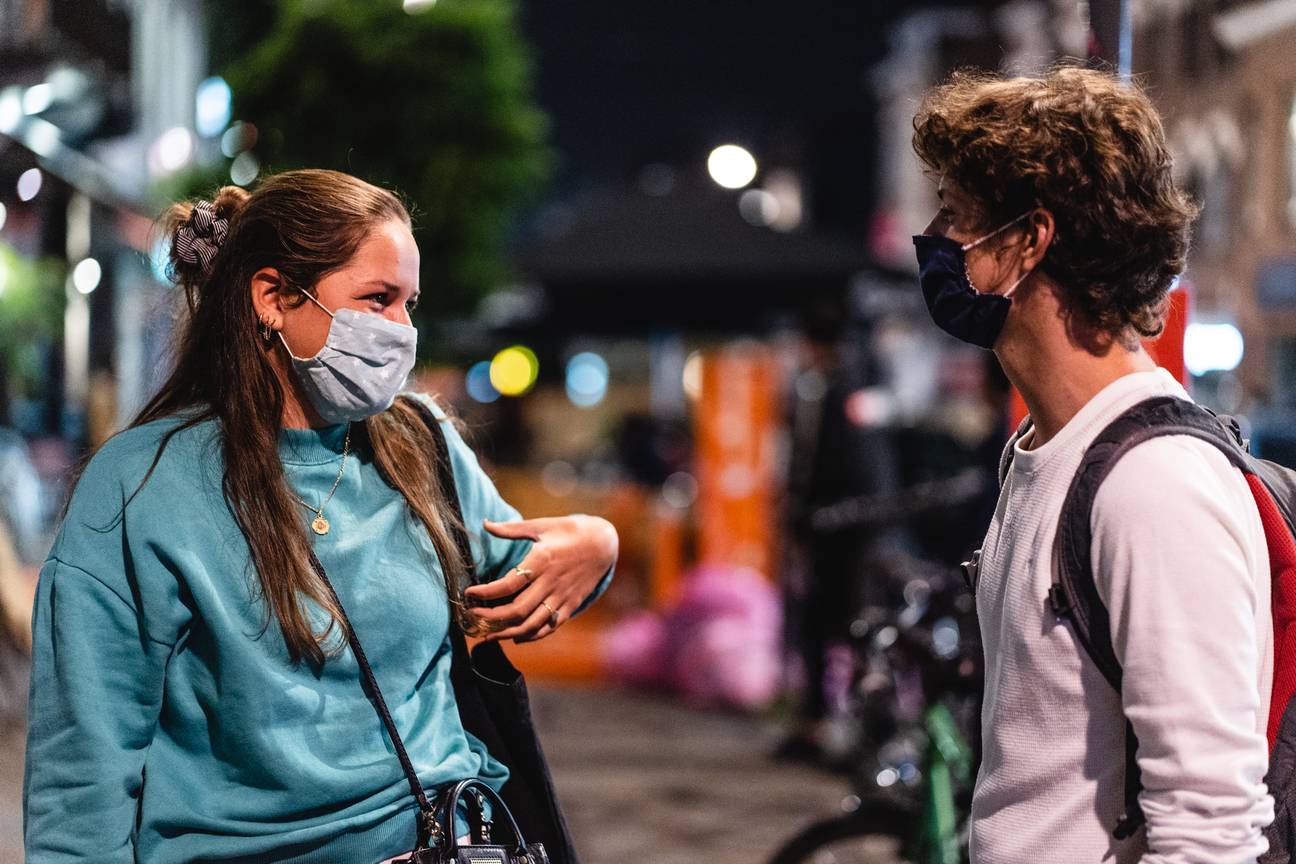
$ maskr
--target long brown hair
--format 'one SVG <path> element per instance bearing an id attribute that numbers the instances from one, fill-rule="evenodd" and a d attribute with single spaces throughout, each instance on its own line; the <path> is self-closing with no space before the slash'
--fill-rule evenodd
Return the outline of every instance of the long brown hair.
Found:
<path id="1" fill-rule="evenodd" d="M 209 203 L 217 219 L 227 220 L 226 236 L 208 265 L 182 260 L 172 242 L 171 275 L 186 293 L 187 313 L 178 333 L 175 367 L 167 381 L 133 421 L 131 427 L 184 412 L 186 420 L 162 439 L 154 465 L 174 433 L 209 419 L 217 421 L 224 463 L 223 490 L 247 541 L 259 582 L 259 595 L 280 626 L 292 662 L 306 658 L 317 665 L 346 642 L 341 617 L 327 587 L 309 564 L 309 539 L 301 511 L 287 484 L 278 448 L 285 393 L 268 353 L 274 349 L 257 338 L 257 323 L 249 288 L 253 275 L 262 268 L 275 267 L 297 303 L 324 276 L 346 265 L 373 228 L 395 219 L 410 224 L 409 214 L 396 195 L 343 173 L 322 170 L 298 170 L 269 176 L 250 193 L 238 187 L 223 187 Z M 451 537 L 446 492 L 439 487 L 420 409 L 398 399 L 389 410 L 363 421 L 359 444 L 369 446 L 381 477 L 404 497 L 408 506 L 427 529 L 443 569 L 450 598 L 462 621 L 466 618 L 461 585 L 466 568 Z M 172 204 L 162 223 L 174 241 L 177 231 L 190 226 L 195 202 Z M 314 629 L 306 611 L 311 602 L 331 617 L 323 630 Z"/>

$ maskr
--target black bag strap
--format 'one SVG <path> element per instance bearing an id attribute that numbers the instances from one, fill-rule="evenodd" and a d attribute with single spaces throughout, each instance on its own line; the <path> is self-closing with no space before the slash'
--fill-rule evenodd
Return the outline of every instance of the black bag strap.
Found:
<path id="1" fill-rule="evenodd" d="M 1092 566 L 1092 511 L 1098 488 L 1121 459 L 1138 445 L 1157 437 L 1185 434 L 1217 447 L 1236 467 L 1249 474 L 1254 471 L 1236 423 L 1222 418 L 1187 400 L 1169 396 L 1150 399 L 1133 406 L 1110 423 L 1088 446 L 1063 502 L 1056 539 L 1058 568 L 1048 596 L 1049 606 L 1059 619 L 1068 621 L 1082 647 L 1117 693 L 1121 691 L 1122 669 L 1113 647 L 1109 612 L 1098 593 Z M 1137 739 L 1131 723 L 1126 723 L 1125 811 L 1112 834 L 1117 839 L 1128 839 L 1146 820 L 1137 799 L 1142 787 L 1137 758 Z"/>
<path id="2" fill-rule="evenodd" d="M 447 841 L 443 828 L 409 757 L 363 648 L 332 583 L 313 549 L 308 547 L 311 566 L 324 583 L 338 611 L 351 648 L 360 670 L 364 685 L 390 739 L 420 812 L 418 823 L 416 850 L 429 845 L 438 846 Z M 465 526 L 446 439 L 438 421 L 429 409 L 414 399 L 409 399 L 420 411 L 430 433 L 436 458 L 435 468 L 440 490 L 450 504 L 454 518 L 448 527 L 472 582 L 473 563 L 470 543 Z M 451 607 L 449 627 L 456 651 L 467 652 L 466 640 Z"/>
<path id="3" fill-rule="evenodd" d="M 403 742 L 364 651 L 337 593 L 313 549 L 309 549 L 311 566 L 325 584 L 341 618 L 341 622 L 347 633 L 348 641 L 359 667 L 365 688 L 388 734 L 420 812 L 416 848 L 423 848 L 429 843 L 440 845 L 445 838 L 434 809 L 405 749 Z"/>

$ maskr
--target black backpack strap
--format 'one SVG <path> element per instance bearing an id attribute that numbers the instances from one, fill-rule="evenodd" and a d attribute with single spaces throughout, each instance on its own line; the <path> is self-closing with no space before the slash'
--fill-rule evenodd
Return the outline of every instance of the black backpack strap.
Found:
<path id="1" fill-rule="evenodd" d="M 1218 448 L 1235 465 L 1248 474 L 1254 471 L 1237 428 L 1190 401 L 1174 397 L 1157 397 L 1137 404 L 1114 420 L 1097 436 L 1086 452 L 1064 500 L 1057 533 L 1057 572 L 1048 596 L 1049 606 L 1058 617 L 1069 622 L 1079 642 L 1107 681 L 1120 693 L 1123 673 L 1112 643 L 1109 613 L 1098 592 L 1092 568 L 1092 509 L 1099 487 L 1122 457 L 1139 445 L 1155 437 L 1182 435 L 1194 437 Z M 1138 743 L 1131 724 L 1126 727 L 1125 811 L 1113 835 L 1118 839 L 1127 839 L 1144 823 L 1144 817 L 1137 797 L 1142 788 L 1136 756 Z"/>
<path id="2" fill-rule="evenodd" d="M 1033 429 L 1033 421 L 1028 414 L 1020 423 L 1015 433 L 1010 437 L 1000 458 L 998 473 L 999 484 L 1001 488 L 1006 482 L 1014 457 L 1016 447 L 1019 441 Z"/>
<path id="3" fill-rule="evenodd" d="M 1001 490 L 1005 483 L 1013 461 L 1016 444 L 1034 427 L 1029 415 L 1023 419 L 1015 433 L 1010 437 L 1000 457 L 998 469 L 998 480 Z M 967 561 L 962 563 L 961 570 L 965 583 L 969 589 L 975 594 L 979 578 L 979 571 L 983 549 L 976 549 Z"/>

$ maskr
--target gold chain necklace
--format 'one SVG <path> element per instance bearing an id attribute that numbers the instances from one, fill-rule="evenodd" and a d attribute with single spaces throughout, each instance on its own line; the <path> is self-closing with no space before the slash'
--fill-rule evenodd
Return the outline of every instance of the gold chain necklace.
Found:
<path id="1" fill-rule="evenodd" d="M 293 496 L 308 510 L 314 513 L 315 517 L 310 524 L 311 529 L 318 535 L 326 535 L 330 528 L 330 524 L 323 514 L 324 507 L 329 503 L 339 485 L 345 470 L 347 458 L 349 452 L 350 430 L 350 424 L 348 424 L 345 436 L 340 468 L 331 488 L 321 505 L 317 508 L 313 507 L 298 496 Z"/>

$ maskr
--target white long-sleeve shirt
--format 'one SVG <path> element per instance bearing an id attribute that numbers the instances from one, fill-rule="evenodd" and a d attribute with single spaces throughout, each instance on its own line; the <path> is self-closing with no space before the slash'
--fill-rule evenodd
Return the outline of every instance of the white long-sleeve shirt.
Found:
<path id="1" fill-rule="evenodd" d="M 1054 540 L 1062 503 L 1085 449 L 1110 421 L 1143 399 L 1167 395 L 1189 397 L 1165 370 L 1123 376 L 1094 397 L 1053 439 L 1032 450 L 1030 437 L 1019 443 L 983 548 L 976 603 L 987 657 L 982 758 L 972 809 L 972 860 L 978 864 L 1027 864 L 1104 862 L 1158 864 L 1239 864 L 1252 861 L 1267 848 L 1260 831 L 1273 817 L 1273 803 L 1263 783 L 1268 754 L 1265 736 L 1272 670 L 1269 556 L 1255 505 L 1242 475 L 1212 445 L 1183 436 L 1157 438 L 1135 447 L 1117 464 L 1100 488 L 1094 503 L 1092 559 L 1098 592 L 1111 613 L 1114 650 L 1123 667 L 1123 692 L 1115 693 L 1066 625 L 1047 606 L 1055 565 Z M 1138 736 L 1147 829 L 1122 843 L 1111 832 L 1124 808 L 1125 716 Z"/>

